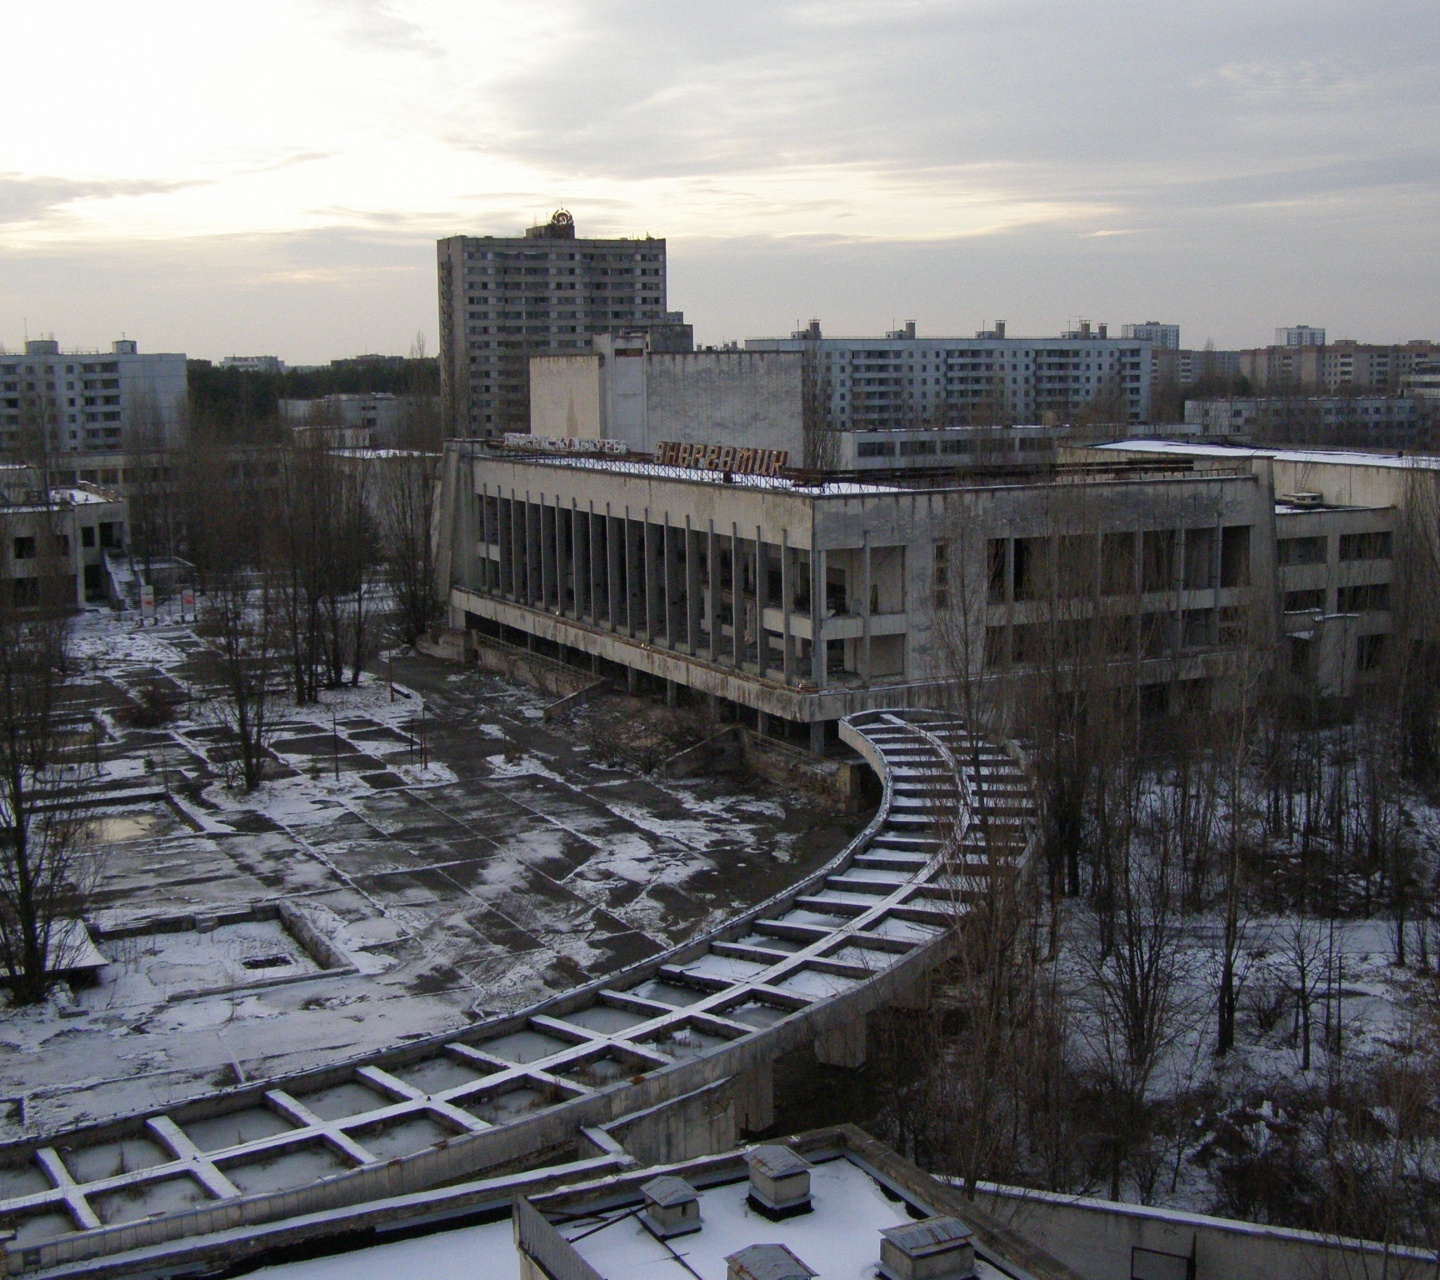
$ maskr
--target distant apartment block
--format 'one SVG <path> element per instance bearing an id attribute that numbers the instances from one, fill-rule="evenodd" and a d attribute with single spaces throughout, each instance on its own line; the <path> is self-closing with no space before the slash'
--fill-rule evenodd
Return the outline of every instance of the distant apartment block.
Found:
<path id="1" fill-rule="evenodd" d="M 1274 345 L 1288 347 L 1324 346 L 1326 342 L 1326 329 L 1303 325 L 1276 328 L 1274 336 Z"/>
<path id="2" fill-rule="evenodd" d="M 1185 424 L 1187 433 L 1216 437 L 1236 436 L 1282 442 L 1352 442 L 1373 447 L 1409 447 L 1416 442 L 1417 432 L 1424 422 L 1424 402 L 1419 396 L 1337 396 L 1253 397 L 1186 401 Z"/>
<path id="3" fill-rule="evenodd" d="M 516 237 L 449 237 L 438 242 L 442 419 L 446 436 L 486 437 L 529 429 L 529 359 L 535 355 L 587 352 L 593 334 L 647 334 L 652 350 L 689 351 L 694 342 L 682 314 L 667 311 L 665 239 L 578 239 L 572 217 L 561 209 L 547 222 Z"/>
<path id="4" fill-rule="evenodd" d="M 279 374 L 285 372 L 286 366 L 284 361 L 274 355 L 260 355 L 244 356 L 233 355 L 221 358 L 217 366 L 224 369 L 235 369 L 245 372 L 268 374 Z"/>
<path id="5" fill-rule="evenodd" d="M 282 421 L 293 428 L 331 429 L 342 433 L 346 447 L 393 447 L 399 439 L 406 404 L 401 398 L 389 393 L 340 393 L 309 399 L 282 398 L 279 402 L 279 414 Z"/>
<path id="6" fill-rule="evenodd" d="M 113 450 L 138 444 L 148 447 L 178 445 L 182 433 L 187 393 L 186 357 L 183 353 L 140 354 L 134 340 L 115 340 L 110 352 L 62 352 L 59 343 L 52 339 L 26 341 L 24 355 L 0 353 L 0 446 L 7 450 L 91 451 Z"/>
<path id="7" fill-rule="evenodd" d="M 1178 325 L 1166 324 L 1155 321 L 1147 321 L 1139 324 L 1125 324 L 1122 329 L 1122 336 L 1126 339 L 1148 341 L 1156 351 L 1178 351 L 1180 347 L 1180 330 Z"/>
<path id="8" fill-rule="evenodd" d="M 1306 344 L 1272 346 L 1240 352 L 1240 371 L 1257 391 L 1332 392 L 1348 388 L 1394 392 L 1420 367 L 1440 359 L 1440 344 L 1422 340 L 1390 345 L 1358 343 L 1349 339 L 1326 345 Z"/>
<path id="9" fill-rule="evenodd" d="M 1053 421 L 1061 423 L 1082 412 L 1108 410 L 1114 421 L 1144 422 L 1151 413 L 1152 347 L 1146 339 L 1110 338 L 1106 326 L 1085 324 L 1056 338 L 1007 337 L 1003 321 L 973 338 L 918 337 L 913 321 L 881 338 L 825 338 L 817 321 L 788 338 L 749 339 L 744 345 L 747 352 L 798 351 L 812 358 L 822 397 L 828 401 L 832 426 L 839 430 L 892 429 Z"/>
<path id="10" fill-rule="evenodd" d="M 1440 360 L 1421 363 L 1404 380 L 1403 387 L 1407 392 L 1432 404 L 1440 401 Z"/>

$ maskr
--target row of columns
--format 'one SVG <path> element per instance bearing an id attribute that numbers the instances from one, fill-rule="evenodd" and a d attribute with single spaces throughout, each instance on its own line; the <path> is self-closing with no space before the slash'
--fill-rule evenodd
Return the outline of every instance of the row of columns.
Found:
<path id="1" fill-rule="evenodd" d="M 479 565 L 481 590 L 654 644 L 797 685 L 807 677 L 819 688 L 826 682 L 824 639 L 812 641 L 809 672 L 802 671 L 803 639 L 795 634 L 795 616 L 815 618 L 817 601 L 824 612 L 825 556 L 821 550 L 810 555 L 808 603 L 800 593 L 804 551 L 791 547 L 785 530 L 778 545 L 765 540 L 762 529 L 717 528 L 713 519 L 696 529 L 687 515 L 683 526 L 670 523 L 668 512 L 656 523 L 648 510 L 634 516 L 628 507 L 618 512 L 546 500 L 545 494 L 480 492 L 475 531 L 483 547 Z M 773 656 L 764 623 L 772 565 L 780 572 L 779 657 Z"/>

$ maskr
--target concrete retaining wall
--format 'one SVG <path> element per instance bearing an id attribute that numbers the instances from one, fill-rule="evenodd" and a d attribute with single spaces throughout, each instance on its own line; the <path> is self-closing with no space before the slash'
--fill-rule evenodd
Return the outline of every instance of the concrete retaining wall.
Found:
<path id="1" fill-rule="evenodd" d="M 1194 1249 L 1196 1280 L 1381 1280 L 1413 1280 L 1440 1275 L 1440 1260 L 1435 1253 L 1398 1248 L 1387 1251 L 1383 1245 L 1212 1217 L 982 1183 L 977 1199 L 981 1207 L 1037 1246 L 1090 1280 L 1123 1280 L 1131 1275 L 1131 1249 L 1139 1248 L 1188 1257 Z"/>

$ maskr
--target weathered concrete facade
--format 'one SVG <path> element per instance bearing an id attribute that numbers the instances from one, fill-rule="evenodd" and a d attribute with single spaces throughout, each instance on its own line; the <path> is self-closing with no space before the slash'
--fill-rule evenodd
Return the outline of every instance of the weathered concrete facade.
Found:
<path id="1" fill-rule="evenodd" d="M 651 453 L 662 440 L 788 450 L 796 466 L 803 457 L 802 357 L 799 353 L 722 350 L 677 353 L 653 350 L 649 339 L 643 335 L 620 337 L 597 334 L 588 353 L 534 357 L 530 365 L 532 435 L 623 440 L 632 450 Z"/>
<path id="2" fill-rule="evenodd" d="M 1128 618 L 1141 683 L 1205 681 L 1223 670 L 1222 654 L 1239 643 L 1229 622 L 1273 576 L 1273 520 L 1268 494 L 1253 474 L 1205 474 L 927 487 L 734 476 L 624 461 L 518 456 L 471 442 L 454 442 L 446 470 L 452 487 L 442 499 L 442 583 L 452 626 L 524 637 L 737 704 L 759 715 L 810 726 L 813 746 L 822 744 L 824 724 L 864 709 L 920 705 L 944 698 L 958 675 L 988 679 L 1025 664 L 1027 631 L 1053 617 L 1057 598 L 1093 617 Z M 1086 600 L 1039 567 L 1055 547 L 1085 562 Z"/>
<path id="3" fill-rule="evenodd" d="M 1395 537 L 1401 510 L 1412 497 L 1430 503 L 1440 485 L 1440 470 L 1433 459 L 1337 451 L 1256 449 L 1150 440 L 1138 440 L 1095 447 L 1065 448 L 1061 455 L 1072 460 L 1122 456 L 1134 459 L 1186 458 L 1197 472 L 1251 469 L 1273 499 L 1275 551 L 1274 603 L 1285 641 L 1278 659 L 1286 666 L 1293 692 L 1343 703 L 1366 685 L 1382 679 L 1388 637 L 1392 632 Z"/>

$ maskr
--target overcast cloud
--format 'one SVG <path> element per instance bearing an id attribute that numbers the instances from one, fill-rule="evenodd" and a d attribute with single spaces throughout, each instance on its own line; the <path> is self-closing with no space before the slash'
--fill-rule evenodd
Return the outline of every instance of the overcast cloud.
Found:
<path id="1" fill-rule="evenodd" d="M 1257 345 L 1279 324 L 1305 321 L 1365 340 L 1435 337 L 1440 261 L 1440 8 L 1433 1 L 1058 4 L 1005 0 L 678 3 L 674 0 L 553 0 L 534 6 L 466 0 L 256 0 L 246 3 L 80 3 L 5 7 L 0 149 L 0 342 L 52 329 L 66 345 L 101 344 L 124 331 L 150 349 L 278 354 L 295 363 L 435 341 L 434 238 L 452 233 L 514 233 L 563 203 L 586 234 L 649 233 L 670 239 L 671 306 L 685 309 L 703 341 L 778 333 L 815 314 L 831 333 L 873 333 L 912 317 L 924 333 L 965 333 L 1003 317 L 1015 332 L 1054 333 L 1070 319 L 1179 321 L 1187 344 Z"/>

